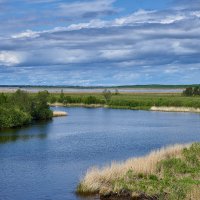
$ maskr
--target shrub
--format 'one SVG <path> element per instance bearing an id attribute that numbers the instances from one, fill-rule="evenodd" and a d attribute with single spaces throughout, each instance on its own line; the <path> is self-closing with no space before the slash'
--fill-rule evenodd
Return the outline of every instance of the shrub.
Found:
<path id="1" fill-rule="evenodd" d="M 103 92 L 103 95 L 106 101 L 106 103 L 109 103 L 112 97 L 112 94 L 110 90 L 105 89 Z"/>
<path id="2" fill-rule="evenodd" d="M 6 96 L 2 94 L 0 96 L 0 128 L 7 128 L 16 127 L 31 123 L 33 119 L 34 120 L 42 120 L 51 119 L 53 114 L 48 105 L 49 94 L 47 91 L 41 92 L 40 92 L 35 96 L 32 95 L 20 90 L 18 90 L 14 93 Z"/>

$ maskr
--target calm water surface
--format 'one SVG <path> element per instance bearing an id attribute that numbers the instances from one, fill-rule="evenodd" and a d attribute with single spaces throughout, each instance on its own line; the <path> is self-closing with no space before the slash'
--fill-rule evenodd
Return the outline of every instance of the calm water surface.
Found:
<path id="1" fill-rule="evenodd" d="M 21 129 L 9 131 L 4 131 L 0 133 L 0 200 L 81 200 L 74 193 L 76 186 L 79 182 L 79 178 L 83 175 L 87 168 L 94 165 L 103 165 L 113 160 L 124 160 L 130 157 L 143 155 L 154 149 L 167 145 L 177 143 L 184 143 L 196 141 L 200 141 L 200 115 L 189 113 L 170 113 L 124 110 L 100 109 L 72 108 L 53 108 L 69 112 L 69 117 L 56 118 L 47 123 L 42 123 Z"/>

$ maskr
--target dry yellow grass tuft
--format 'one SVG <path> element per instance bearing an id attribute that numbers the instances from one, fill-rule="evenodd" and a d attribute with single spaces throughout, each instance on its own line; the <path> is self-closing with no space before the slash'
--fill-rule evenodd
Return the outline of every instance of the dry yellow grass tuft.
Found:
<path id="1" fill-rule="evenodd" d="M 200 113 L 200 109 L 199 108 L 183 107 L 158 107 L 154 106 L 149 109 L 152 111 L 156 111 L 171 112 L 189 112 Z"/>
<path id="2" fill-rule="evenodd" d="M 59 111 L 53 111 L 53 117 L 67 116 L 69 114 L 67 112 Z"/>
<path id="3" fill-rule="evenodd" d="M 113 190 L 112 186 L 112 182 L 118 179 L 123 177 L 129 170 L 133 170 L 135 173 L 152 174 L 156 171 L 156 166 L 158 162 L 164 159 L 168 158 L 177 157 L 175 158 L 181 157 L 181 152 L 184 147 L 188 147 L 191 145 L 175 145 L 173 146 L 172 146 L 151 152 L 149 155 L 143 157 L 135 158 L 130 159 L 122 163 L 113 162 L 112 164 L 101 169 L 96 167 L 94 167 L 88 170 L 85 176 L 82 180 L 77 190 L 78 192 L 83 194 L 86 193 L 98 193 L 96 192 L 103 193 L 103 194 L 108 193 Z"/>
<path id="4" fill-rule="evenodd" d="M 186 200 L 199 200 L 200 198 L 200 186 L 196 186 L 192 188 L 192 191 L 187 194 Z"/>

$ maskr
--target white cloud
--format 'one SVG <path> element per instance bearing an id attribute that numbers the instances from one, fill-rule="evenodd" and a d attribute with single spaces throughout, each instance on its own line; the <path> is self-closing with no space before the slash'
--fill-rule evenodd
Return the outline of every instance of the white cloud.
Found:
<path id="1" fill-rule="evenodd" d="M 59 14 L 62 15 L 72 17 L 72 16 L 76 17 L 93 14 L 102 14 L 106 12 L 114 12 L 115 10 L 113 7 L 113 3 L 117 0 L 97 0 L 93 1 L 84 1 L 82 2 L 80 1 L 72 3 L 66 3 L 60 4 L 59 8 L 60 10 Z"/>
<path id="2" fill-rule="evenodd" d="M 115 60 L 123 58 L 123 59 L 127 57 L 131 57 L 129 56 L 133 55 L 133 50 L 131 49 L 116 49 L 114 50 L 110 49 L 108 50 L 103 50 L 99 52 L 101 52 L 101 56 L 104 58 L 109 59 L 115 59 Z"/>
<path id="3" fill-rule="evenodd" d="M 5 51 L 0 51 L 0 65 L 7 66 L 12 66 L 20 63 L 21 58 L 20 57 L 18 53 Z"/>
<path id="4" fill-rule="evenodd" d="M 26 38 L 35 38 L 40 36 L 39 33 L 40 32 L 35 32 L 31 30 L 25 30 L 27 31 L 17 34 L 10 36 L 15 39 Z"/>

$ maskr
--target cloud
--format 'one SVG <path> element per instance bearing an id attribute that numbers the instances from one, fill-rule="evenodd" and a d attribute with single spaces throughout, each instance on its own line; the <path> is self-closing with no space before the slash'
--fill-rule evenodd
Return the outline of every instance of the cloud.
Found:
<path id="1" fill-rule="evenodd" d="M 27 30 L 24 32 L 12 35 L 11 37 L 15 39 L 22 38 L 34 38 L 39 37 L 39 34 L 38 33 L 31 30 Z"/>
<path id="2" fill-rule="evenodd" d="M 0 67 L 1 65 L 6 66 L 13 66 L 19 64 L 21 61 L 20 55 L 18 53 L 5 51 L 0 51 Z"/>
<path id="3" fill-rule="evenodd" d="M 113 6 L 114 1 L 103 1 L 83 1 L 67 4 L 62 4 L 63 13 L 59 13 L 60 15 L 71 16 L 84 16 L 82 20 L 76 23 L 73 21 L 69 25 L 55 27 L 36 31 L 31 30 L 22 31 L 0 39 L 0 73 L 4 74 L 12 79 L 11 70 L 20 76 L 24 77 L 32 83 L 39 83 L 40 79 L 44 82 L 48 83 L 76 85 L 101 85 L 103 80 L 103 84 L 130 84 L 167 83 L 186 83 L 198 82 L 200 70 L 200 10 L 191 7 L 183 8 L 169 8 L 165 10 L 140 10 L 125 16 L 105 19 L 99 18 L 102 12 L 108 10 L 116 10 Z M 99 15 L 97 19 L 86 20 L 85 13 L 90 13 L 92 7 L 98 16 Z M 4 65 L 7 70 L 1 71 Z M 69 13 L 63 12 L 70 9 Z M 180 4 L 176 1 L 176 5 Z"/>
<path id="4" fill-rule="evenodd" d="M 188 3 L 188 0 L 173 0 L 173 5 L 177 6 L 176 7 L 176 8 L 181 9 L 196 9 L 200 8 L 199 0 L 190 0 Z"/>
<path id="5" fill-rule="evenodd" d="M 117 0 L 96 0 L 94 1 L 79 1 L 71 3 L 63 3 L 59 5 L 60 12 L 58 13 L 61 15 L 69 17 L 80 17 L 88 18 L 95 17 L 100 15 L 111 14 L 116 13 L 117 10 L 113 7 L 113 3 Z"/>
<path id="6" fill-rule="evenodd" d="M 98 0 L 76 1 L 68 2 L 61 0 L 36 0 L 32 1 L 28 0 L 19 0 L 8 1 L 0 0 L 0 12 L 1 10 L 0 19 L 0 26 L 5 28 L 1 31 L 0 35 L 9 34 L 11 33 L 15 35 L 19 31 L 23 32 L 28 29 L 33 30 L 38 30 L 52 28 L 59 25 L 63 26 L 67 24 L 71 24 L 73 22 L 95 19 L 100 17 L 109 16 L 117 13 L 119 9 L 115 8 L 113 5 L 116 0 Z"/>
<path id="7" fill-rule="evenodd" d="M 41 65 L 39 64 L 47 65 L 66 64 L 76 63 L 107 62 L 111 63 L 120 62 L 134 62 L 141 65 L 159 65 L 168 64 L 172 62 L 199 62 L 197 55 L 200 50 L 200 45 L 198 45 L 200 37 L 198 33 L 200 32 L 199 24 L 200 26 L 199 18 L 196 14 L 179 10 L 175 12 L 174 9 L 172 12 L 160 11 L 138 11 L 128 16 L 112 20 L 106 21 L 105 20 L 91 21 L 88 23 L 71 25 L 67 27 L 58 27 L 51 30 L 33 32 L 35 31 L 28 31 L 14 35 L 10 38 L 10 43 L 15 44 L 22 51 L 27 52 L 27 58 L 23 61 L 22 65 Z M 181 19 L 176 16 L 182 16 Z M 170 22 L 169 18 L 173 19 Z"/>

